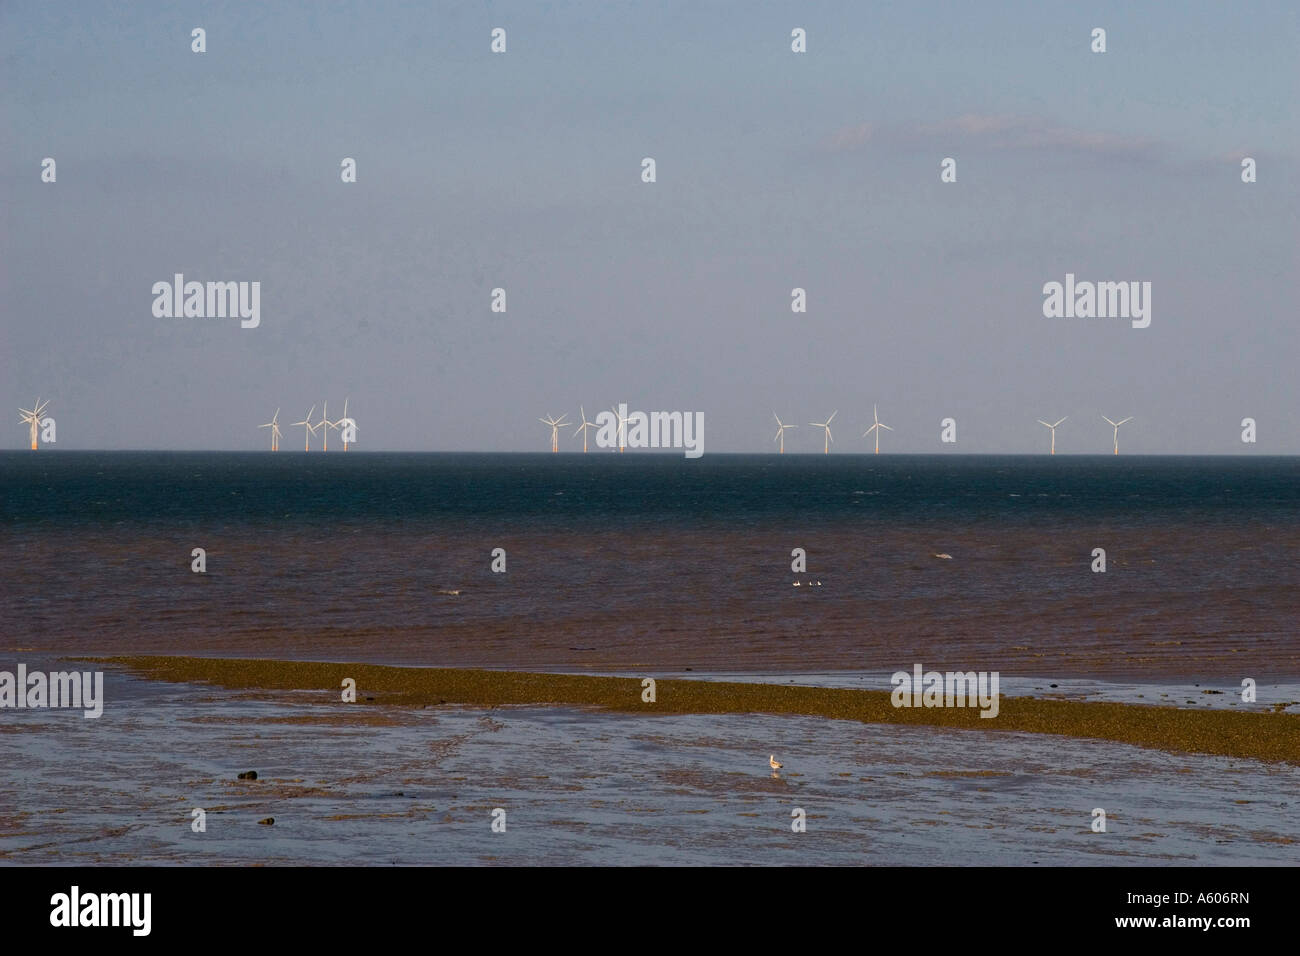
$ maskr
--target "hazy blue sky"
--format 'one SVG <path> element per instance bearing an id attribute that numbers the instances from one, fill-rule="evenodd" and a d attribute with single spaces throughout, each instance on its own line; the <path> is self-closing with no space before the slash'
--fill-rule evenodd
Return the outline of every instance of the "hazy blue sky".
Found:
<path id="1" fill-rule="evenodd" d="M 873 401 L 891 426 L 885 449 L 910 452 L 1041 452 L 1048 434 L 1034 419 L 1071 416 L 1057 434 L 1060 451 L 1106 452 L 1112 435 L 1100 416 L 1137 416 L 1120 434 L 1131 453 L 1299 453 L 1300 151 L 1300 5 L 1278 3 L 592 3 L 0 4 L 0 313 L 0 394 L 14 418 L 0 445 L 25 446 L 16 407 L 50 397 L 60 448 L 263 448 L 271 412 L 290 422 L 327 397 L 334 417 L 348 395 L 363 450 L 546 450 L 550 433 L 536 418 L 625 402 L 634 409 L 704 411 L 706 452 L 772 450 L 772 410 L 801 425 L 786 450 L 821 450 L 812 422 L 838 408 L 835 451 L 863 451 Z M 153 317 L 151 285 L 180 271 L 189 279 L 261 281 L 261 328 L 242 330 L 236 321 Z M 1042 285 L 1070 272 L 1082 279 L 1152 281 L 1152 325 L 1140 331 L 1121 319 L 1044 319 Z M 1259 445 L 1239 443 L 1242 417 L 1259 420 Z M 957 418 L 958 444 L 939 444 L 939 420 Z M 1240 156 L 1258 160 L 1258 183 L 1240 182 Z M 808 314 L 790 312 L 792 287 L 808 289 Z M 939 183 L 942 157 L 957 159 L 957 184 Z M 489 312 L 489 291 L 507 289 L 508 313 Z M 492 55 L 489 31 L 508 30 L 508 53 Z M 1092 27 L 1106 28 L 1108 53 L 1089 52 Z M 790 52 L 791 28 L 808 30 L 808 53 Z M 340 182 L 342 157 L 358 160 L 358 183 Z M 640 182 L 642 157 L 657 159 L 658 183 Z M 39 181 L 43 157 L 57 159 L 58 183 Z M 207 29 L 207 53 L 190 52 L 192 27 Z M 285 448 L 299 447 L 302 429 L 286 429 Z"/>

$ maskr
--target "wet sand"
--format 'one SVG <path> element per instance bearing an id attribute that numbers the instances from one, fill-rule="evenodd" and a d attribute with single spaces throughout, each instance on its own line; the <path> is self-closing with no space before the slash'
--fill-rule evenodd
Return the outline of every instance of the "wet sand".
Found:
<path id="1" fill-rule="evenodd" d="M 343 706 L 335 689 L 244 689 L 143 679 L 114 666 L 105 668 L 107 706 L 100 720 L 48 709 L 11 711 L 0 726 L 7 761 L 0 765 L 0 865 L 776 865 L 1294 865 L 1300 841 L 1294 794 L 1300 791 L 1300 767 L 1227 757 L 1167 753 L 1108 741 L 765 714 L 658 714 L 563 706 Z M 490 828 L 497 808 L 507 813 L 506 833 Z M 1106 833 L 1091 829 L 1097 807 L 1107 813 Z M 807 813 L 807 832 L 791 830 L 796 809 Z M 773 750 L 786 767 L 775 776 L 766 764 Z M 206 830 L 193 830 L 193 810 L 206 811 Z"/>
<path id="2" fill-rule="evenodd" d="M 424 707 L 450 704 L 483 707 L 557 705 L 590 707 L 643 714 L 763 714 L 830 718 L 868 723 L 959 728 L 992 732 L 1024 732 L 1113 741 L 1166 751 L 1224 756 L 1300 765 L 1300 715 L 1283 712 L 1203 710 L 1124 703 L 1002 696 L 998 716 L 984 719 L 977 708 L 895 708 L 888 692 L 827 687 L 684 680 L 656 680 L 656 702 L 642 702 L 642 683 L 635 678 L 459 669 L 389 667 L 371 664 L 180 657 L 125 656 L 97 660 L 151 679 L 178 682 L 204 682 L 231 689 L 280 691 L 303 690 L 338 691 L 346 677 L 356 680 L 358 703 Z"/>

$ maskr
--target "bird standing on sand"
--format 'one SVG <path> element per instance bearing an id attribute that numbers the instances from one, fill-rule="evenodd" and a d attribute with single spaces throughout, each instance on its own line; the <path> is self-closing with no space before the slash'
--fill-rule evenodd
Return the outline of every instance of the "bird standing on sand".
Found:
<path id="1" fill-rule="evenodd" d="M 774 770 L 778 770 L 782 768 L 783 764 L 779 762 L 775 759 L 774 755 L 769 755 L 769 763 L 770 767 Z"/>

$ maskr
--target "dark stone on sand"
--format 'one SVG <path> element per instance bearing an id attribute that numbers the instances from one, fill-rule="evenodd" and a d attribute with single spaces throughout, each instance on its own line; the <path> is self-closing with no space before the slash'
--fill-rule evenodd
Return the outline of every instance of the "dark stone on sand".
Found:
<path id="1" fill-rule="evenodd" d="M 259 825 L 273 825 L 275 821 L 273 817 L 268 817 L 258 821 Z"/>
<path id="2" fill-rule="evenodd" d="M 238 774 L 238 779 L 243 779 L 254 780 L 258 779 L 257 771 L 246 771 Z"/>

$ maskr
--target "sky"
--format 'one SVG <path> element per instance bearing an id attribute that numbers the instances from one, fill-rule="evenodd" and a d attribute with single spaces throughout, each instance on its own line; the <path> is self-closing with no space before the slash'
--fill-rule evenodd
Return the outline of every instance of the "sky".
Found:
<path id="1" fill-rule="evenodd" d="M 0 3 L 0 393 L 15 413 L 0 447 L 27 446 L 16 409 L 48 397 L 59 449 L 264 449 L 273 411 L 284 425 L 326 400 L 335 418 L 346 396 L 361 450 L 548 451 L 551 431 L 536 419 L 611 407 L 704 413 L 706 453 L 775 451 L 773 412 L 802 427 L 786 435 L 786 452 L 821 452 L 820 422 L 835 409 L 835 452 L 867 452 L 873 403 L 890 426 L 882 451 L 943 454 L 1042 453 L 1049 435 L 1035 420 L 1070 417 L 1057 434 L 1058 453 L 1110 451 L 1110 419 L 1135 416 L 1121 431 L 1121 450 L 1149 454 L 1299 454 L 1300 7 L 1293 3 L 530 3 Z M 1151 282 L 1151 323 L 1043 316 L 1043 286 L 1070 273 L 1080 280 Z M 152 286 L 178 273 L 197 281 L 260 281 L 262 322 L 154 316 Z M 940 443 L 941 419 L 957 420 L 957 443 Z M 1244 417 L 1257 420 L 1257 443 L 1240 442 Z M 1257 182 L 1241 182 L 1241 158 L 1256 160 Z M 807 31 L 807 53 L 791 52 L 792 29 Z M 340 181 L 343 158 L 356 159 L 357 182 Z M 192 28 L 206 30 L 206 53 L 191 52 Z M 945 157 L 956 160 L 956 183 L 939 181 Z M 806 289 L 807 312 L 791 311 L 793 288 Z M 657 182 L 642 182 L 642 158 L 655 159 Z M 506 30 L 506 53 L 489 49 L 495 27 Z M 285 427 L 284 448 L 298 448 L 303 429 Z M 57 181 L 41 182 L 44 158 L 56 159 Z M 506 289 L 506 313 L 489 309 L 496 287 Z M 1095 27 L 1106 29 L 1106 53 L 1091 51 Z M 581 451 L 581 438 L 564 432 L 562 450 Z"/>

